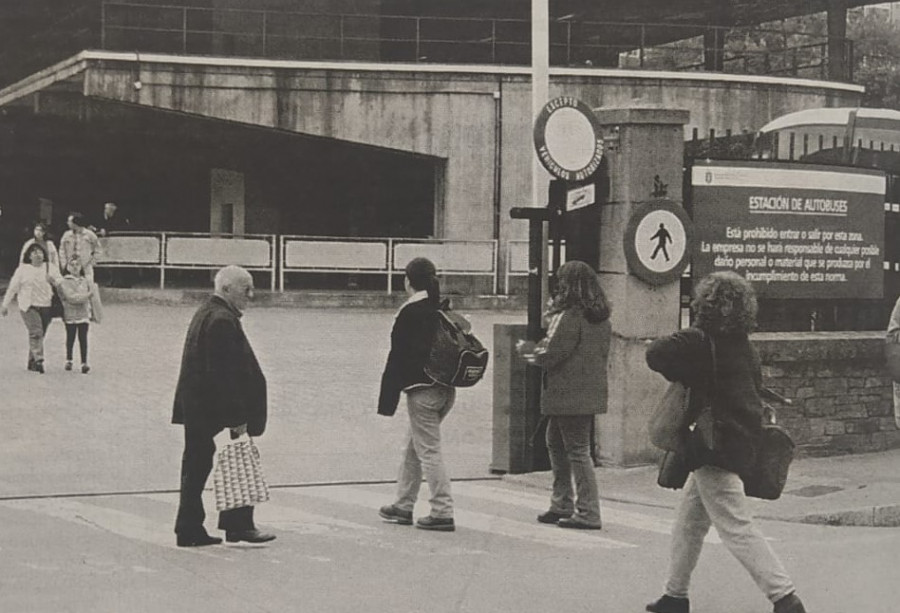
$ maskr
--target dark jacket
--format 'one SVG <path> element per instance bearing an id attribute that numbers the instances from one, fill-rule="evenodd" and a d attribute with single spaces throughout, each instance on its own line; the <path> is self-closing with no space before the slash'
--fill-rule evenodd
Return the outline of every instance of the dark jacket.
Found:
<path id="1" fill-rule="evenodd" d="M 647 350 L 646 359 L 650 368 L 660 373 L 669 381 L 678 381 L 691 388 L 691 409 L 698 417 L 708 405 L 712 410 L 713 420 L 700 419 L 696 428 L 686 436 L 686 458 L 691 469 L 706 465 L 712 465 L 743 475 L 752 464 L 763 423 L 763 406 L 759 395 L 762 387 L 759 356 L 745 333 L 714 337 L 717 367 L 714 387 L 711 345 L 706 333 L 696 328 L 689 328 L 653 342 Z M 715 449 L 709 449 L 703 440 L 715 442 Z"/>
<path id="2" fill-rule="evenodd" d="M 401 391 L 416 385 L 431 385 L 435 382 L 425 374 L 424 367 L 430 352 L 438 321 L 437 306 L 428 299 L 407 303 L 397 314 L 391 333 L 391 347 L 382 376 L 378 404 L 378 414 L 390 416 L 394 414 L 399 403 Z"/>
<path id="3" fill-rule="evenodd" d="M 253 351 L 242 329 L 239 312 L 218 296 L 212 296 L 194 315 L 187 332 L 179 377 L 175 394 L 172 423 L 188 425 L 208 430 L 213 435 L 227 427 L 234 427 L 247 423 L 250 436 L 259 436 L 265 431 L 267 416 L 267 392 L 266 381 Z"/>
<path id="4" fill-rule="evenodd" d="M 588 322 L 581 308 L 570 308 L 551 320 L 547 337 L 538 344 L 535 351 L 535 363 L 544 370 L 541 410 L 543 415 L 580 415 L 606 413 L 608 392 L 607 383 L 607 367 L 611 336 L 611 325 L 609 319 L 595 323 Z"/>

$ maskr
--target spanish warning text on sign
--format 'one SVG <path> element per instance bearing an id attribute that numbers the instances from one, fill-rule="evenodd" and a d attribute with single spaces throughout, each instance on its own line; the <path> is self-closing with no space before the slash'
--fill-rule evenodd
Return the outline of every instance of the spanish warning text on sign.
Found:
<path id="1" fill-rule="evenodd" d="M 884 222 L 885 175 L 881 172 L 865 169 L 757 162 L 714 162 L 692 168 L 693 218 L 696 232 L 692 255 L 692 269 L 695 280 L 713 271 L 735 270 L 751 281 L 761 298 L 845 298 L 878 299 L 883 298 Z"/>

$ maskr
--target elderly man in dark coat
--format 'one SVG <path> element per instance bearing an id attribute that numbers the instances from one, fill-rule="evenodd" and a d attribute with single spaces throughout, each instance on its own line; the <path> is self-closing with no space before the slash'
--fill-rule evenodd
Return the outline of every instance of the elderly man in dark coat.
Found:
<path id="1" fill-rule="evenodd" d="M 185 443 L 182 462 L 180 499 L 175 528 L 178 547 L 189 547 L 219 544 L 222 540 L 207 533 L 203 524 L 205 517 L 202 501 L 202 492 L 212 467 L 216 448 L 213 437 L 226 428 L 230 428 L 232 439 L 245 433 L 257 437 L 265 431 L 267 412 L 266 380 L 240 323 L 242 312 L 253 297 L 253 280 L 248 271 L 236 266 L 228 266 L 217 272 L 214 283 L 216 292 L 194 315 L 187 333 L 174 403 L 172 423 L 184 425 Z M 220 512 L 218 527 L 226 532 L 226 541 L 259 543 L 273 540 L 276 536 L 258 531 L 253 522 L 253 506 Z"/>

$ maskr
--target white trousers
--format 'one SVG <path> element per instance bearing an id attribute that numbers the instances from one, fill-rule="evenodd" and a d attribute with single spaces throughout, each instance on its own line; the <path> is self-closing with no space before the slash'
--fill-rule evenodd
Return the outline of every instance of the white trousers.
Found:
<path id="1" fill-rule="evenodd" d="M 669 575 L 664 592 L 671 597 L 687 598 L 691 575 L 698 561 L 705 537 L 711 525 L 715 526 L 723 543 L 745 568 L 768 599 L 773 602 L 793 592 L 795 588 L 781 563 L 754 523 L 740 477 L 736 474 L 716 467 L 706 466 L 694 471 L 688 480 L 673 530 Z"/>

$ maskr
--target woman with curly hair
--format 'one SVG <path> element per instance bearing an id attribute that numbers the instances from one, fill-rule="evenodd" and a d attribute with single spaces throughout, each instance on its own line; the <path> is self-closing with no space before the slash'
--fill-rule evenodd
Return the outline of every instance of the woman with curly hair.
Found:
<path id="1" fill-rule="evenodd" d="M 607 411 L 607 363 L 611 336 L 610 307 L 594 270 L 583 261 L 566 262 L 557 272 L 558 287 L 547 314 L 549 321 L 546 337 L 538 343 L 518 341 L 517 350 L 528 362 L 540 366 L 544 373 L 541 397 L 541 412 L 547 419 L 546 441 L 553 475 L 550 509 L 537 517 L 539 522 L 577 529 L 598 529 L 602 528 L 598 489 L 590 448 L 591 427 L 596 415 Z M 573 476 L 576 495 L 573 500 Z"/>
<path id="2" fill-rule="evenodd" d="M 697 285 L 691 306 L 696 318 L 693 326 L 652 342 L 645 355 L 649 367 L 671 381 L 679 381 L 691 389 L 690 409 L 696 417 L 695 427 L 685 434 L 685 462 L 691 472 L 673 529 L 668 579 L 662 597 L 645 608 L 654 613 L 690 613 L 688 592 L 691 575 L 698 560 L 706 533 L 713 524 L 727 548 L 741 563 L 774 606 L 774 613 L 806 613 L 782 564 L 753 522 L 740 476 L 752 465 L 763 424 L 762 383 L 759 357 L 747 336 L 756 324 L 757 304 L 753 286 L 737 273 L 727 271 L 709 274 Z"/>

